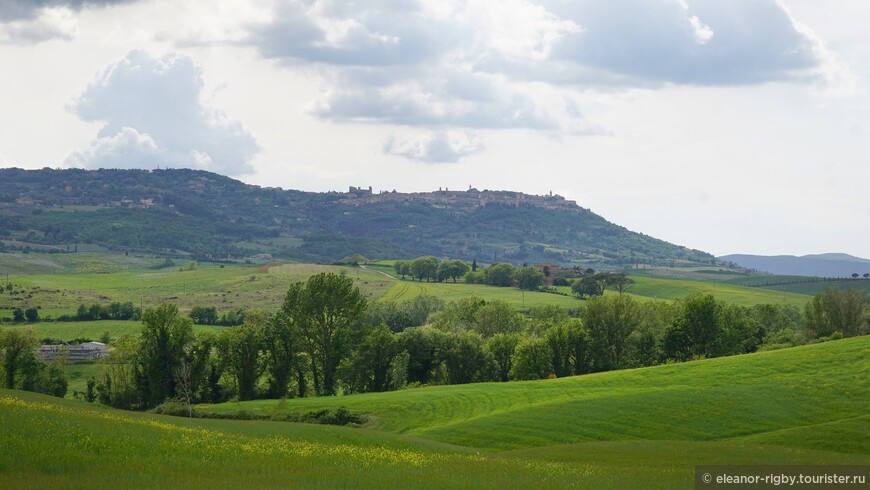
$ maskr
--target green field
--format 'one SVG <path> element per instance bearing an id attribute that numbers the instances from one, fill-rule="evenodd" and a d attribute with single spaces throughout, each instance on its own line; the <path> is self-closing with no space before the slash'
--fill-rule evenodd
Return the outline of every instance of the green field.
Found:
<path id="1" fill-rule="evenodd" d="M 801 294 L 814 295 L 822 292 L 831 287 L 842 289 L 856 288 L 870 293 L 870 280 L 860 279 L 856 280 L 848 279 L 822 281 L 804 282 L 810 279 L 815 279 L 801 276 L 751 276 L 753 277 L 731 280 L 727 283 L 744 286 L 753 286 L 759 289 L 764 289 L 789 292 Z"/>
<path id="2" fill-rule="evenodd" d="M 695 464 L 870 464 L 870 336 L 764 353 L 543 381 L 419 388 L 397 392 L 297 400 L 232 403 L 198 409 L 227 412 L 242 409 L 260 413 L 342 406 L 371 415 L 367 428 L 336 427 L 280 422 L 189 419 L 120 411 L 28 393 L 0 389 L 0 486 L 7 488 L 204 487 L 243 488 L 638 488 L 693 488 Z"/>
<path id="3" fill-rule="evenodd" d="M 372 416 L 374 428 L 487 450 L 501 450 L 605 440 L 727 440 L 840 421 L 839 429 L 857 431 L 852 437 L 813 442 L 796 437 L 789 446 L 870 454 L 870 438 L 864 437 L 870 404 L 870 336 L 769 352 L 534 382 L 484 383 L 337 397 L 289 400 L 288 411 L 343 407 Z M 270 413 L 275 409 L 276 401 L 254 401 L 200 407 L 205 412 L 226 413 L 243 409 L 253 413 Z"/>
<path id="4" fill-rule="evenodd" d="M 408 281 L 397 281 L 382 297 L 381 301 L 395 301 L 399 302 L 409 300 L 421 294 L 426 294 L 438 297 L 447 302 L 454 301 L 471 296 L 475 296 L 488 301 L 495 300 L 507 301 L 517 309 L 526 309 L 531 306 L 554 305 L 569 309 L 579 308 L 583 303 L 574 297 L 550 293 L 522 291 L 517 288 L 499 287 L 458 283 L 435 283 Z"/>
<path id="5" fill-rule="evenodd" d="M 690 294 L 713 294 L 718 300 L 742 306 L 751 306 L 757 304 L 786 304 L 795 306 L 801 309 L 812 297 L 808 295 L 760 288 L 752 288 L 736 285 L 715 282 L 669 279 L 647 276 L 630 276 L 636 283 L 627 290 L 630 294 L 643 297 L 658 299 L 681 299 Z"/>
<path id="6" fill-rule="evenodd" d="M 138 336 L 142 331 L 142 321 L 102 320 L 100 321 L 74 322 L 44 322 L 33 324 L 19 324 L 3 325 L 4 329 L 31 329 L 38 339 L 48 338 L 69 341 L 76 339 L 85 339 L 98 340 L 104 332 L 108 332 L 111 339 L 116 339 L 125 335 L 131 335 Z M 194 325 L 194 331 L 212 331 L 217 332 L 227 327 L 204 325 Z"/>
<path id="7" fill-rule="evenodd" d="M 258 265 L 237 265 L 222 267 L 211 265 L 187 265 L 156 270 L 140 270 L 111 273 L 37 274 L 16 277 L 10 281 L 23 293 L 15 297 L 8 294 L 0 295 L 0 307 L 16 306 L 22 308 L 40 306 L 42 317 L 74 313 L 79 304 L 122 302 L 129 301 L 146 308 L 169 302 L 177 304 L 182 310 L 198 305 L 212 305 L 223 311 L 239 308 L 254 308 L 274 310 L 279 307 L 287 290 L 292 283 L 306 280 L 309 276 L 321 272 L 346 273 L 369 299 L 379 298 L 393 285 L 394 281 L 376 272 L 362 270 L 358 268 L 304 264 Z M 5 316 L 10 316 L 9 310 L 2 310 Z"/>

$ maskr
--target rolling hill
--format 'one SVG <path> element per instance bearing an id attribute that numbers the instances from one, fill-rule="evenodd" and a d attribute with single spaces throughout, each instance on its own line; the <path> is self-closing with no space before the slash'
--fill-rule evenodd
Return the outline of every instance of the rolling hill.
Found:
<path id="1" fill-rule="evenodd" d="M 869 464 L 870 337 L 860 337 L 771 352 L 543 381 L 431 387 L 353 396 L 246 402 L 200 407 L 203 411 L 280 414 L 286 411 L 344 406 L 372 417 L 367 427 L 355 428 L 266 421 L 190 419 L 121 411 L 24 392 L 0 390 L 0 486 L 14 488 L 196 487 L 295 488 L 638 488 L 693 488 L 696 464 Z"/>
<path id="2" fill-rule="evenodd" d="M 238 258 L 262 253 L 284 258 L 330 262 L 358 252 L 370 258 L 411 258 L 427 254 L 487 262 L 548 262 L 616 269 L 629 264 L 696 264 L 717 262 L 712 255 L 672 244 L 620 227 L 560 196 L 535 196 L 514 192 L 470 189 L 466 191 L 441 190 L 427 193 L 374 192 L 370 189 L 350 188 L 348 192 L 319 193 L 254 186 L 213 173 L 191 170 L 40 170 L 0 169 L 0 248 L 22 250 L 31 248 L 64 253 L 91 244 L 117 251 L 157 253 L 172 256 L 192 255 L 204 259 Z"/>

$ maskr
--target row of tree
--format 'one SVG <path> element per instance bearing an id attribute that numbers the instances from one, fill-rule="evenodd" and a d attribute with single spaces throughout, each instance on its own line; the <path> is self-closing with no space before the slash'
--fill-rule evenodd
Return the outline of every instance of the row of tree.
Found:
<path id="1" fill-rule="evenodd" d="M 442 384 L 535 379 L 738 354 L 799 344 L 821 337 L 833 338 L 870 333 L 870 299 L 864 292 L 831 290 L 816 297 L 803 316 L 797 308 L 780 305 L 737 306 L 726 304 L 709 295 L 695 295 L 676 302 L 639 302 L 628 295 L 592 296 L 577 319 L 560 307 L 533 308 L 528 316 L 516 313 L 508 303 L 471 297 L 447 304 L 426 296 L 400 304 L 367 303 L 348 277 L 332 274 L 320 274 L 291 286 L 278 313 L 248 312 L 242 325 L 219 333 L 193 334 L 193 321 L 170 304 L 144 312 L 142 336 L 116 342 L 96 387 L 99 400 L 123 408 L 151 408 L 172 397 L 189 403 L 225 401 L 233 396 L 241 400 L 393 390 L 409 385 Z"/>
<path id="2" fill-rule="evenodd" d="M 502 287 L 516 286 L 525 290 L 537 290 L 544 285 L 545 276 L 543 272 L 535 267 L 529 266 L 517 267 L 508 263 L 496 263 L 484 268 L 478 268 L 476 260 L 469 264 L 461 260 L 449 260 L 441 261 L 433 256 L 424 256 L 411 260 L 397 260 L 393 265 L 396 273 L 404 279 L 409 276 L 419 281 L 429 281 L 444 282 L 450 280 L 455 283 L 461 278 L 467 283 L 474 284 L 484 284 Z"/>

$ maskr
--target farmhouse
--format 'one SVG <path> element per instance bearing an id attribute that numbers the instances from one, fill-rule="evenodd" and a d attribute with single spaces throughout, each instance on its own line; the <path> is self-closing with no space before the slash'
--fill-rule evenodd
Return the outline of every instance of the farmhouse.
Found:
<path id="1" fill-rule="evenodd" d="M 64 356 L 69 362 L 75 362 L 92 361 L 104 357 L 106 353 L 106 344 L 99 342 L 88 342 L 76 345 L 63 344 L 55 345 L 42 345 L 37 348 L 37 354 L 42 361 L 50 361 L 59 356 Z"/>

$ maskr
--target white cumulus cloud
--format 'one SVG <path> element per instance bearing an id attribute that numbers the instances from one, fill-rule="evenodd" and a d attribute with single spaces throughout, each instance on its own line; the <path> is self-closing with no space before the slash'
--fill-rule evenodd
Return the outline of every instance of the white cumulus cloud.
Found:
<path id="1" fill-rule="evenodd" d="M 427 163 L 454 163 L 465 157 L 480 151 L 483 147 L 479 137 L 475 134 L 462 131 L 432 131 L 416 137 L 394 137 L 388 140 L 383 149 L 384 153 L 403 157 L 412 160 Z"/>
<path id="2" fill-rule="evenodd" d="M 100 167 L 135 168 L 178 167 L 201 168 L 229 175 L 243 175 L 253 171 L 249 160 L 260 150 L 252 135 L 237 121 L 230 120 L 222 113 L 204 105 L 201 100 L 202 81 L 200 71 L 190 57 L 172 56 L 156 59 L 142 51 L 132 51 L 123 60 L 106 68 L 69 106 L 69 110 L 85 121 L 105 123 L 89 149 L 71 153 L 66 164 L 93 168 Z"/>

